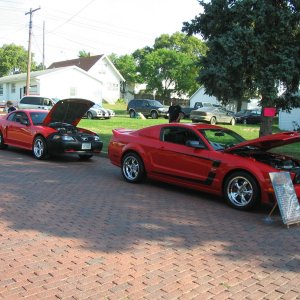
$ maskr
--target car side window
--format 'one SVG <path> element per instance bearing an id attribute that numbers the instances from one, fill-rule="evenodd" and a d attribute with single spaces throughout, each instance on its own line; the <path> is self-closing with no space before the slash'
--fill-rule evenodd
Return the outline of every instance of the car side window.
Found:
<path id="1" fill-rule="evenodd" d="M 21 123 L 23 121 L 28 121 L 28 119 L 27 115 L 23 112 L 18 112 L 14 114 L 12 120 L 13 121 L 19 123 Z"/>
<path id="2" fill-rule="evenodd" d="M 176 127 L 172 126 L 173 127 L 166 127 L 162 129 L 161 136 L 161 140 L 164 141 L 177 144 L 185 145 L 188 140 L 196 141 L 200 141 L 200 138 L 191 130 L 180 127 Z"/>

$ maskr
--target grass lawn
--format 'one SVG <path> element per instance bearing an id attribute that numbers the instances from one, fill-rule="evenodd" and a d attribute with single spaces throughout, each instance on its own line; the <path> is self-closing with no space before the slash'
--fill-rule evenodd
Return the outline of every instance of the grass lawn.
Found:
<path id="1" fill-rule="evenodd" d="M 126 105 L 122 104 L 108 105 L 107 104 L 103 106 L 114 110 L 116 114 L 116 116 L 108 120 L 101 120 L 93 119 L 95 120 L 83 119 L 80 121 L 79 126 L 93 131 L 99 134 L 104 143 L 102 152 L 107 155 L 107 150 L 108 144 L 112 135 L 112 129 L 117 128 L 121 128 L 138 129 L 149 126 L 166 123 L 169 121 L 163 118 L 155 119 L 150 118 L 145 120 L 136 118 L 129 118 L 129 117 L 126 111 Z M 223 127 L 228 128 L 233 130 L 242 136 L 247 140 L 257 138 L 259 135 L 259 125 L 239 125 L 241 124 L 233 126 L 229 125 L 220 125 Z M 279 152 L 297 157 L 300 160 L 299 143 L 296 144 L 282 147 Z M 278 128 L 277 121 L 273 126 L 273 133 L 280 132 Z M 191 122 L 191 120 L 184 120 L 181 122 Z"/>

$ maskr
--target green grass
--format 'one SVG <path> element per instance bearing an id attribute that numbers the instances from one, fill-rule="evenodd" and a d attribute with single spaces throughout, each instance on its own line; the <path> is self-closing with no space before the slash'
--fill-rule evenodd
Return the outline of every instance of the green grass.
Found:
<path id="1" fill-rule="evenodd" d="M 119 128 L 139 129 L 141 128 L 159 124 L 167 123 L 169 121 L 163 118 L 155 119 L 150 118 L 145 120 L 136 118 L 129 118 L 129 117 L 126 111 L 126 105 L 122 103 L 118 103 L 114 105 L 105 104 L 104 107 L 109 108 L 115 110 L 116 116 L 108 120 L 95 120 L 82 119 L 79 124 L 80 127 L 86 128 L 95 132 L 100 135 L 104 143 L 102 152 L 107 155 L 107 150 L 108 144 L 112 135 L 112 129 Z M 247 140 L 252 139 L 259 137 L 259 133 L 260 125 L 241 125 L 239 124 L 234 126 L 228 125 L 220 125 L 223 127 L 228 128 L 233 130 L 239 134 Z M 300 148 L 298 143 L 291 145 L 285 146 L 278 149 L 278 152 L 288 155 L 294 156 L 300 159 Z M 280 132 L 276 121 L 272 129 L 272 133 Z M 184 120 L 181 122 L 192 122 L 189 120 Z"/>

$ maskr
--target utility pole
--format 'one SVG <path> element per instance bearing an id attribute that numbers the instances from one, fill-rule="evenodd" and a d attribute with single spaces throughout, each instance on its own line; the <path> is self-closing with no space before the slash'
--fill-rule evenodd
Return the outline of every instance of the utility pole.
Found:
<path id="1" fill-rule="evenodd" d="M 40 6 L 39 8 L 32 10 L 30 7 L 30 11 L 26 13 L 25 14 L 25 15 L 30 14 L 29 29 L 29 34 L 28 49 L 28 53 L 27 70 L 26 89 L 26 95 L 29 95 L 30 83 L 30 78 L 31 60 L 31 44 L 32 26 L 32 16 L 33 12 L 34 12 L 40 9 Z"/>

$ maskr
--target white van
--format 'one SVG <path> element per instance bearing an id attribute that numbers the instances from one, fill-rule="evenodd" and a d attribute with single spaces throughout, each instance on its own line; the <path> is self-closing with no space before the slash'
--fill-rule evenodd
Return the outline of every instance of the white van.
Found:
<path id="1" fill-rule="evenodd" d="M 18 108 L 21 109 L 41 109 L 50 110 L 53 106 L 55 103 L 55 101 L 50 98 L 39 96 L 34 96 L 30 95 L 28 96 L 24 96 L 20 101 L 18 105 Z"/>

